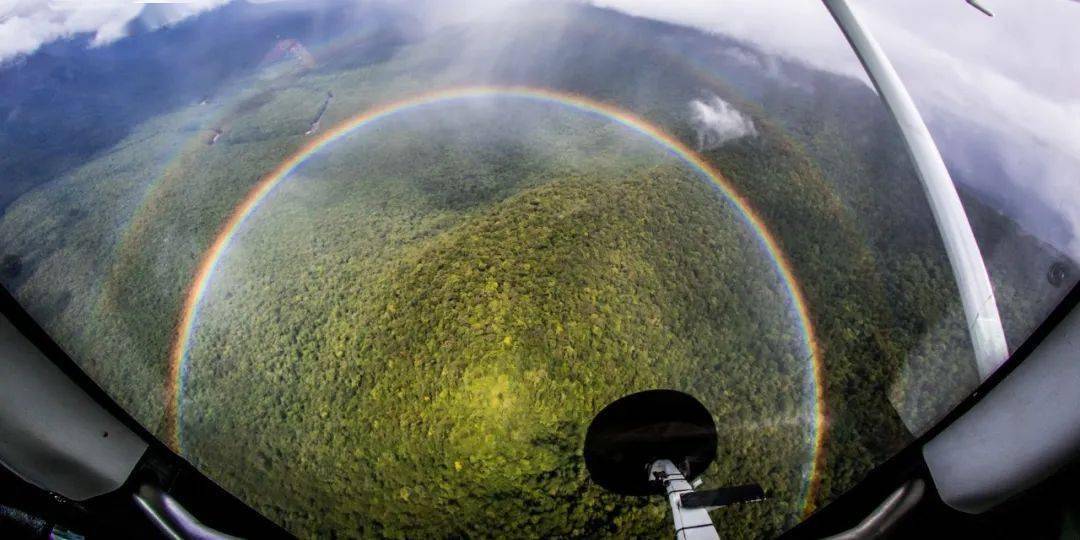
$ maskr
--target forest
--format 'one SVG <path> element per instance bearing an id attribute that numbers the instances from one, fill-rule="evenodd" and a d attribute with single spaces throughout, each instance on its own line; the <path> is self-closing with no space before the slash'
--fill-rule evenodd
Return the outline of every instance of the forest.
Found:
<path id="1" fill-rule="evenodd" d="M 284 59 L 214 90 L 215 94 L 149 117 L 86 162 L 20 196 L 0 216 L 0 279 L 103 388 L 162 440 L 180 439 L 176 451 L 261 512 L 301 537 L 662 536 L 670 531 L 666 505 L 655 500 L 618 498 L 589 483 L 580 450 L 590 418 L 611 401 L 639 389 L 676 388 L 693 394 L 710 409 L 721 431 L 717 462 L 704 477 L 708 486 L 757 482 L 771 495 L 767 501 L 713 512 L 722 537 L 773 537 L 837 496 L 931 425 L 978 383 L 952 276 L 921 190 L 894 128 L 872 90 L 854 80 L 791 64 L 783 81 L 746 61 L 764 53 L 725 38 L 587 6 L 569 6 L 540 16 L 445 28 L 372 54 L 370 43 L 338 44 L 312 67 Z M 648 137 L 610 119 L 555 103 L 500 97 L 440 103 L 394 114 L 328 145 L 290 174 L 242 224 L 213 273 L 187 351 L 177 419 L 166 414 L 177 385 L 168 361 L 196 267 L 235 208 L 265 176 L 319 133 L 373 107 L 433 89 L 478 84 L 521 85 L 578 94 L 639 116 L 690 147 L 697 141 L 688 103 L 715 96 L 752 120 L 755 132 L 699 152 L 758 213 L 789 262 L 804 295 L 819 348 L 825 432 L 815 434 L 816 395 L 803 333 L 774 262 L 736 207 L 696 170 Z M 1027 264 L 990 266 L 1012 347 L 1044 316 L 1045 299 L 1061 293 L 1044 279 L 1047 265 L 1076 265 L 965 191 L 964 199 L 988 254 L 1022 248 Z M 812 483 L 817 436 L 822 439 L 820 471 Z"/>

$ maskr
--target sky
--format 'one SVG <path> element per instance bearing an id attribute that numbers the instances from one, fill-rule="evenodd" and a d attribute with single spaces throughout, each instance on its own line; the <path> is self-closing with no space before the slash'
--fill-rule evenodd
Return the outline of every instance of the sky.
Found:
<path id="1" fill-rule="evenodd" d="M 970 185 L 993 199 L 1028 230 L 1080 259 L 1080 60 L 1075 59 L 1080 47 L 1080 2 L 1065 0 L 981 0 L 996 16 L 990 19 L 961 0 L 849 0 L 892 59 L 951 164 Z M 823 5 L 811 0 L 591 0 L 596 5 L 720 33 L 751 42 L 767 52 L 868 81 Z M 33 52 L 39 45 L 78 34 L 90 34 L 92 47 L 123 39 L 131 22 L 138 20 L 144 28 L 156 28 L 211 9 L 230 0 L 196 0 L 181 4 L 151 5 L 109 0 L 0 0 L 0 62 Z M 498 0 L 468 3 L 479 11 Z"/>

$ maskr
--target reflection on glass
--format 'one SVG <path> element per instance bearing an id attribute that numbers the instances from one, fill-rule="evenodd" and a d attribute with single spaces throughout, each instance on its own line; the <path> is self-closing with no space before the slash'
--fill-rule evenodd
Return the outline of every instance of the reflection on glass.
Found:
<path id="1" fill-rule="evenodd" d="M 791 8 L 801 36 L 833 56 L 799 57 L 799 42 L 753 38 L 765 14 L 747 8 L 745 27 L 688 6 L 626 2 L 604 7 L 546 2 L 455 11 L 434 5 L 234 4 L 100 15 L 101 24 L 42 39 L 36 51 L 6 42 L 0 84 L 2 198 L 0 279 L 94 379 L 161 439 L 243 500 L 299 535 L 503 535 L 668 534 L 665 506 L 614 497 L 588 482 L 580 451 L 588 421 L 606 404 L 633 391 L 666 387 L 694 394 L 713 414 L 720 431 L 717 462 L 705 476 L 708 486 L 759 482 L 771 495 L 769 502 L 721 509 L 714 517 L 723 534 L 770 535 L 785 530 L 841 493 L 927 428 L 978 383 L 956 288 L 926 201 L 897 133 L 824 9 Z M 1078 278 L 1073 237 L 1035 224 L 1013 188 L 1025 179 L 1004 167 L 994 185 L 971 166 L 978 116 L 950 123 L 915 76 L 910 90 L 926 107 L 989 266 L 1011 346 L 1019 344 Z M 1071 203 L 1050 217 L 1075 228 Z"/>

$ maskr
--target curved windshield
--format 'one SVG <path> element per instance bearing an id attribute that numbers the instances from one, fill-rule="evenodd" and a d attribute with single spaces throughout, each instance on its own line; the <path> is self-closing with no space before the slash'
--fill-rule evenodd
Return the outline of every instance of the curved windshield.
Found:
<path id="1" fill-rule="evenodd" d="M 719 429 L 715 461 L 703 476 L 705 487 L 760 483 L 770 499 L 712 512 L 720 536 L 775 536 L 827 504 L 934 424 L 988 375 L 973 348 L 971 319 L 942 220 L 892 115 L 828 10 L 816 2 L 544 2 L 253 2 L 221 0 L 172 5 L 15 2 L 0 17 L 0 280 L 87 373 L 152 433 L 218 483 L 297 536 L 657 536 L 671 531 L 665 504 L 608 493 L 589 480 L 581 450 L 589 422 L 604 406 L 632 392 L 668 388 L 691 394 L 707 408 Z M 1080 145 L 1080 71 L 1060 55 L 1080 49 L 1080 4 L 1050 1 L 995 6 L 992 19 L 965 3 L 861 1 L 856 12 L 896 67 L 939 148 L 956 205 L 994 295 L 982 304 L 999 315 L 1008 354 L 1022 342 L 1080 277 Z"/>

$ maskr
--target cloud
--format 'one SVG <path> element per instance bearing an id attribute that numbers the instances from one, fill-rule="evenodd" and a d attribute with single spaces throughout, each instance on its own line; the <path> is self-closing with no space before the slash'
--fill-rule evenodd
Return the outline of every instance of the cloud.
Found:
<path id="1" fill-rule="evenodd" d="M 699 150 L 703 150 L 715 148 L 731 140 L 747 136 L 756 136 L 757 132 L 752 120 L 741 113 L 729 104 L 717 96 L 712 95 L 704 101 L 696 100 L 690 101 L 691 123 L 696 131 Z"/>
<path id="2" fill-rule="evenodd" d="M 884 6 L 866 12 L 864 17 L 892 58 L 949 162 L 974 162 L 992 156 L 1000 168 L 1000 174 L 968 174 L 964 180 L 996 201 L 995 205 L 1017 220 L 1028 232 L 1063 249 L 1074 259 L 1080 260 L 1080 186 L 1076 173 L 1080 158 L 1080 66 L 1063 58 L 1064 51 L 1080 50 L 1080 35 L 1070 30 L 1080 23 L 1080 5 L 1063 2 L 1031 2 L 1021 6 L 999 1 L 989 6 L 998 15 L 992 20 L 967 11 L 961 3 L 942 15 L 954 21 L 947 25 L 936 20 L 927 26 L 915 23 L 907 13 Z M 912 8 L 931 9 L 919 2 Z"/>
<path id="3" fill-rule="evenodd" d="M 1062 202 L 1080 200 L 1080 187 L 1074 168 L 1080 157 L 1080 62 L 1071 61 L 1070 52 L 1080 50 L 1080 3 L 1057 0 L 1008 1 L 983 0 L 997 16 L 989 19 L 961 1 L 919 0 L 861 0 L 853 6 L 893 60 L 938 140 L 950 139 L 943 151 L 949 163 L 977 161 L 991 148 L 1000 156 L 1004 174 L 964 176 L 982 193 L 993 193 L 998 204 L 1032 233 L 1069 251 L 1080 260 L 1080 206 Z M 765 52 L 870 83 L 851 50 L 821 2 L 801 0 L 580 0 L 637 15 L 691 26 L 745 40 Z M 0 0 L 0 62 L 35 50 L 47 42 L 87 34 L 95 47 L 123 38 L 134 25 L 151 29 L 170 24 L 224 3 L 229 0 L 197 0 L 192 3 L 150 6 L 125 0 Z M 445 3 L 434 0 L 405 1 L 434 19 L 470 17 L 503 9 L 517 9 L 511 0 Z M 700 122 L 729 110 L 705 100 L 693 112 Z M 1024 204 L 1033 198 L 1057 214 L 1052 219 Z M 701 133 L 711 145 L 724 138 L 711 126 Z M 1071 224 L 1071 230 L 1061 231 L 1059 218 Z"/>
<path id="4" fill-rule="evenodd" d="M 666 2 L 651 0 L 591 0 L 594 5 L 609 7 L 634 15 L 662 20 L 726 35 L 754 44 L 764 52 L 798 60 L 809 65 L 868 81 L 856 58 L 847 45 L 827 11 L 820 2 L 801 0 L 674 0 Z"/>
<path id="5" fill-rule="evenodd" d="M 130 1 L 98 0 L 80 1 L 0 0 L 0 63 L 20 55 L 30 54 L 49 42 L 89 33 L 92 47 L 104 45 L 127 36 L 131 23 L 139 21 L 145 28 L 152 29 L 170 24 L 228 2 L 228 0 L 196 0 L 181 4 L 141 4 Z"/>
<path id="6" fill-rule="evenodd" d="M 963 2 L 942 2 L 938 0 L 863 0 L 852 5 L 890 57 L 926 119 L 932 134 L 937 140 L 951 139 L 942 149 L 947 162 L 973 162 L 992 152 L 999 156 L 1003 174 L 965 176 L 981 193 L 991 193 L 998 206 L 1032 233 L 1080 259 L 1080 189 L 1075 170 L 1080 160 L 1080 63 L 1072 60 L 1070 52 L 1080 50 L 1080 3 L 1051 0 L 1023 2 L 988 0 L 982 2 L 997 15 L 991 20 Z M 594 3 L 641 16 L 665 20 L 731 36 L 756 45 L 760 50 L 831 72 L 850 76 L 869 84 L 869 79 L 821 2 L 798 0 L 687 0 L 664 2 L 645 0 L 594 0 Z M 1068 231 L 1059 227 L 1062 218 L 1071 226 Z"/>

